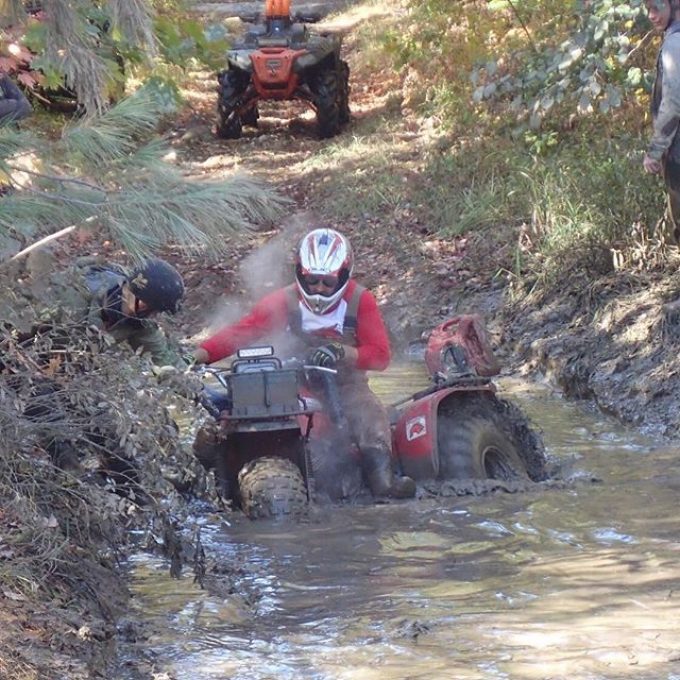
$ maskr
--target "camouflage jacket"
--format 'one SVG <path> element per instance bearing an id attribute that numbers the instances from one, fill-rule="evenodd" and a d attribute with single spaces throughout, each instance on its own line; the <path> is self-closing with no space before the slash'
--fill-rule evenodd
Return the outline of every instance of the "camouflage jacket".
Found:
<path id="1" fill-rule="evenodd" d="M 180 353 L 172 348 L 167 338 L 155 322 L 150 320 L 125 317 L 120 314 L 120 296 L 121 288 L 127 277 L 124 268 L 90 257 L 78 259 L 73 265 L 65 270 L 48 272 L 51 266 L 29 266 L 25 278 L 17 277 L 20 284 L 0 305 L 0 321 L 5 321 L 23 333 L 40 324 L 53 324 L 94 326 L 111 335 L 116 342 L 126 342 L 135 350 L 139 349 L 150 354 L 154 363 L 161 365 L 179 365 L 181 361 Z"/>

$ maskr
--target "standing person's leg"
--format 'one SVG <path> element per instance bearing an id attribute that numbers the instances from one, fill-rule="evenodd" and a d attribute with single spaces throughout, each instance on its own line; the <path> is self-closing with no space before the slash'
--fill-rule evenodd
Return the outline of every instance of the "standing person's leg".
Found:
<path id="1" fill-rule="evenodd" d="M 664 177 L 667 194 L 667 201 L 666 218 L 667 226 L 666 233 L 668 241 L 675 244 L 680 243 L 680 162 L 672 158 L 667 158 L 664 164 Z"/>

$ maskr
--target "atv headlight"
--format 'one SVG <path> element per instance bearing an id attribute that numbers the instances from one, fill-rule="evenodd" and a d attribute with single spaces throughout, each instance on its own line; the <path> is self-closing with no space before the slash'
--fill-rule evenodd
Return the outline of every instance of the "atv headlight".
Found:
<path id="1" fill-rule="evenodd" d="M 274 350 L 273 346 L 256 346 L 254 347 L 237 349 L 237 357 L 240 359 L 251 359 L 274 356 Z"/>

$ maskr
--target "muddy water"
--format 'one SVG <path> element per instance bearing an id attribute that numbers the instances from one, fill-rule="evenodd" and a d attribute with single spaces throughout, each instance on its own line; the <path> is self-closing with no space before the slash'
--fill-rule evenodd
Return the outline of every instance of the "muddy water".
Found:
<path id="1" fill-rule="evenodd" d="M 237 594 L 209 595 L 193 586 L 191 574 L 178 581 L 167 578 L 167 565 L 140 556 L 135 565 L 133 583 L 138 605 L 155 632 L 147 644 L 158 656 L 159 666 L 178 679 L 318 680 L 477 679 L 680 679 L 680 544 L 677 518 L 680 483 L 680 452 L 623 428 L 612 420 L 565 401 L 543 388 L 503 382 L 501 392 L 517 400 L 542 428 L 550 454 L 586 476 L 563 489 L 538 489 L 534 492 L 429 500 L 318 511 L 301 523 L 252 523 L 237 516 L 200 518 L 207 554 L 227 565 L 244 564 Z M 421 379 L 396 371 L 373 385 L 388 401 L 395 400 Z M 601 484 L 585 482 L 589 474 L 601 478 Z"/>

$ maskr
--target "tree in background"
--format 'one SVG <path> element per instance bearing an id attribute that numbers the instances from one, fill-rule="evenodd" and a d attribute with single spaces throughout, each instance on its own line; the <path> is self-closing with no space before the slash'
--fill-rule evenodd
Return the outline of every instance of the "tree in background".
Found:
<path id="1" fill-rule="evenodd" d="M 80 227 L 102 230 L 132 254 L 143 255 L 171 241 L 196 251 L 206 249 L 217 258 L 228 248 L 225 235 L 244 232 L 256 223 L 276 219 L 286 202 L 260 182 L 240 175 L 216 181 L 188 177 L 168 159 L 169 148 L 153 133 L 159 118 L 159 104 L 154 95 L 143 88 L 100 115 L 86 117 L 66 126 L 59 138 L 53 140 L 37 133 L 7 125 L 0 127 L 0 177 L 9 189 L 1 198 L 0 223 L 0 247 L 19 242 L 22 247 L 39 238 L 72 231 Z"/>

